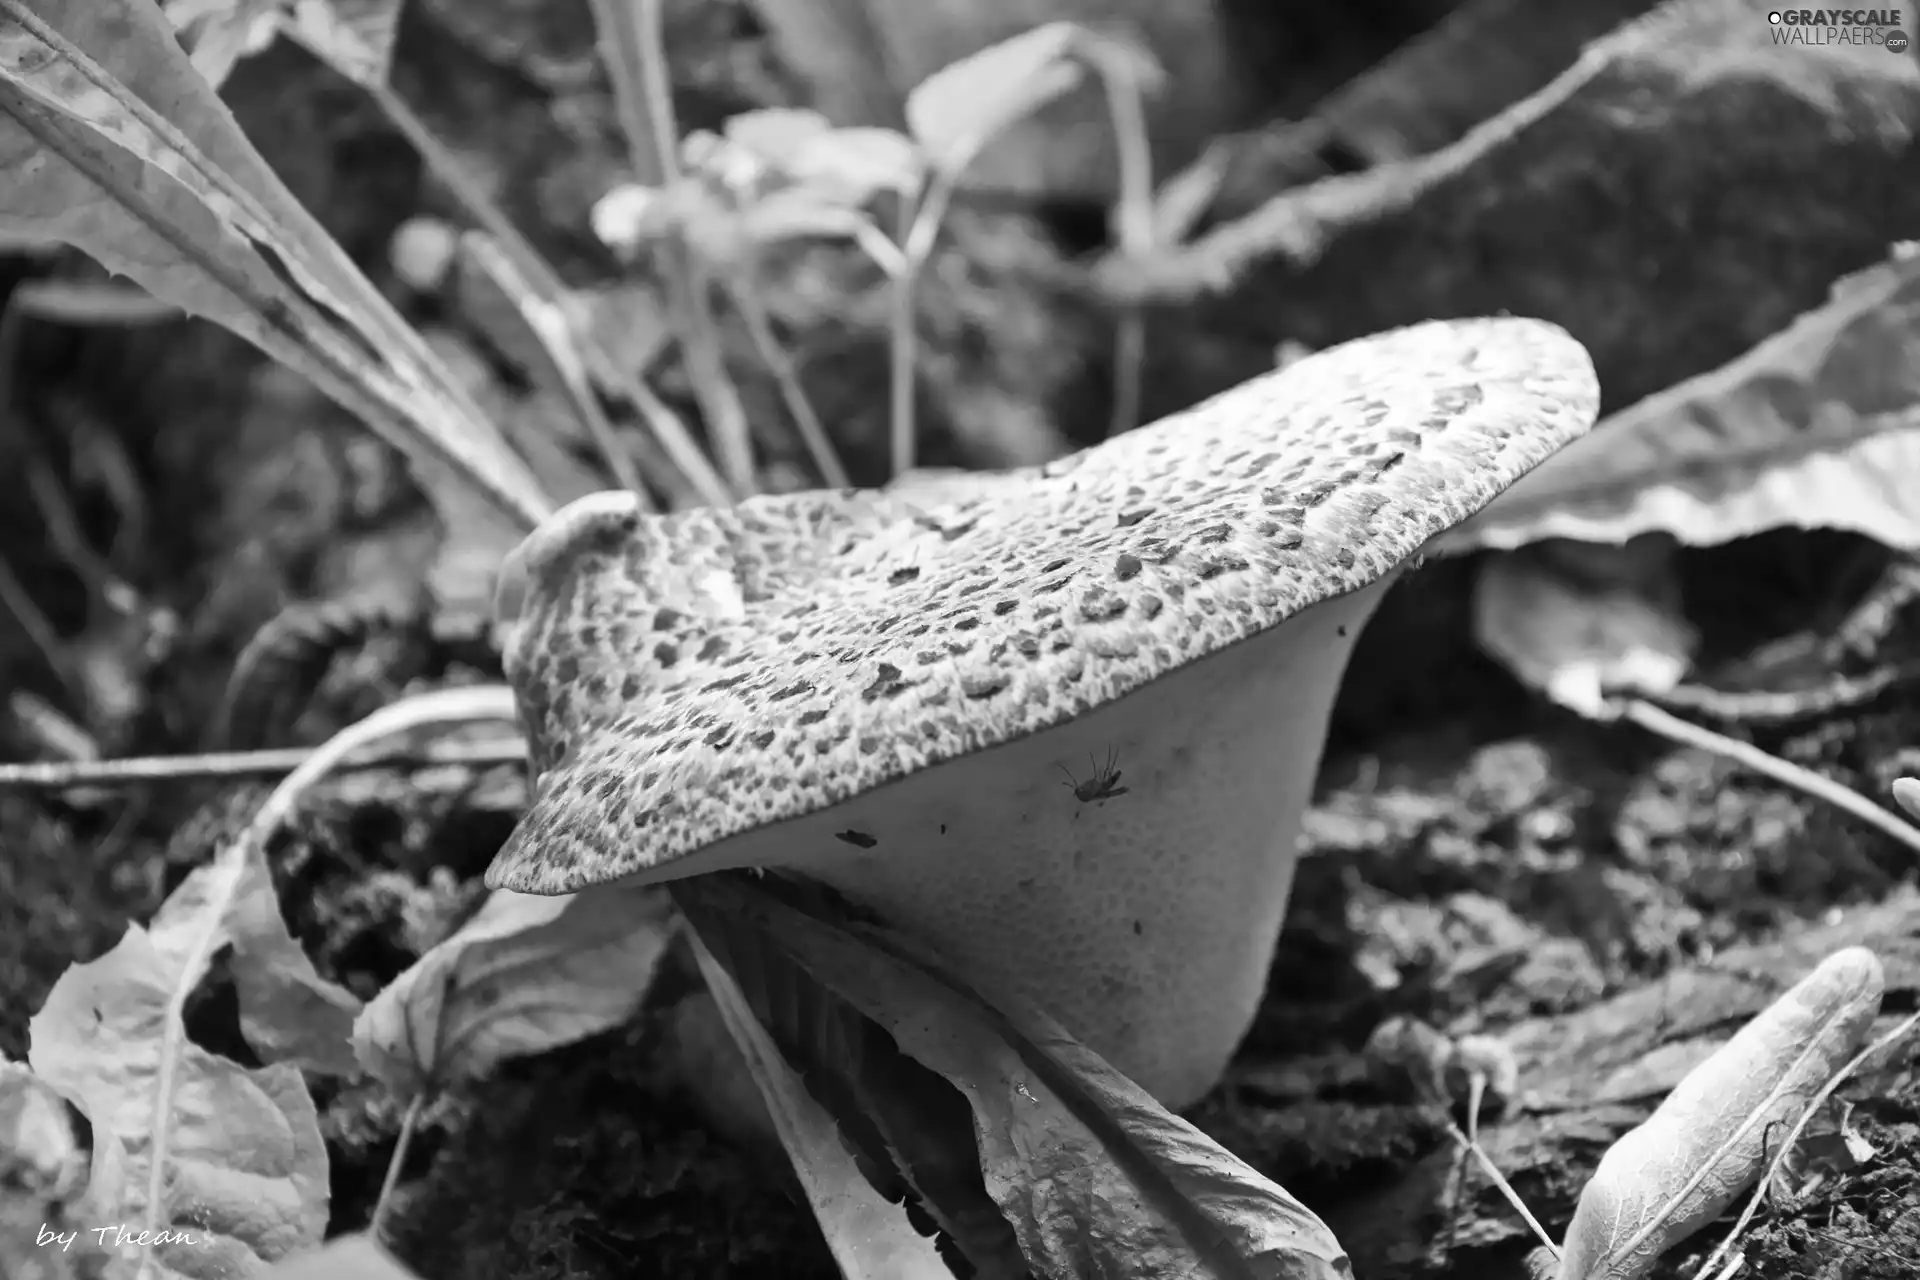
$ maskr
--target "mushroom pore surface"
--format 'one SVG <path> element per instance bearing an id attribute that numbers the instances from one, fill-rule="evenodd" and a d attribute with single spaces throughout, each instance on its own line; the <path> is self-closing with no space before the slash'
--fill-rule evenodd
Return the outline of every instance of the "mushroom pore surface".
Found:
<path id="1" fill-rule="evenodd" d="M 487 875 L 492 886 L 546 894 L 748 865 L 820 878 L 930 947 L 980 991 L 1022 993 L 1169 1106 L 1188 1104 L 1213 1083 L 1249 1022 L 1264 986 L 1333 698 L 1355 637 L 1394 574 L 1423 546 L 1591 425 L 1599 395 L 1585 350 L 1551 324 L 1505 319 L 1427 323 L 1327 350 L 1161 421 L 1044 467 L 955 479 L 931 493 L 810 492 L 654 517 L 620 493 L 585 497 L 553 516 L 502 564 L 496 607 L 537 781 L 534 803 Z"/>

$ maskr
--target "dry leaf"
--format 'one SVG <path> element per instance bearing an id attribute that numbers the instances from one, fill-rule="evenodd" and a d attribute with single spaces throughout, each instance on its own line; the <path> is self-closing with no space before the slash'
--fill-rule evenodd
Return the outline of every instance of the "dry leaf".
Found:
<path id="1" fill-rule="evenodd" d="M 1524 682 L 1586 717 L 1601 718 L 1610 691 L 1660 695 L 1673 689 L 1688 671 L 1698 635 L 1683 615 L 1671 542 L 1642 538 L 1624 547 L 1552 541 L 1489 558 L 1479 568 L 1473 589 L 1472 622 L 1476 642 Z"/>
<path id="2" fill-rule="evenodd" d="M 1815 1094 L 1858 1049 L 1879 1010 L 1885 980 L 1879 960 L 1863 947 L 1839 950 L 1750 1021 L 1742 1030 L 1682 1080 L 1647 1120 L 1612 1144 L 1581 1197 L 1565 1238 L 1559 1280 L 1637 1280 L 1664 1251 L 1712 1221 L 1760 1176 L 1779 1133 L 1798 1118 Z"/>
<path id="3" fill-rule="evenodd" d="M 496 890 L 466 925 L 426 954 L 370 1002 L 353 1028 L 353 1048 L 363 1065 L 405 1099 L 439 1088 L 454 1080 L 484 1075 L 499 1060 L 554 1048 L 621 1024 L 640 1007 L 671 932 L 670 903 L 658 889 L 602 888 L 570 896 L 546 897 Z"/>
<path id="4" fill-rule="evenodd" d="M 1647 532 L 1663 531 L 1690 545 L 1714 545 L 1778 527 L 1842 529 L 1900 547 L 1920 545 L 1920 331 L 1920 255 L 1895 255 L 1891 260 L 1839 281 L 1828 303 L 1726 365 L 1649 397 L 1601 422 L 1589 435 L 1548 460 L 1473 518 L 1436 540 L 1439 551 L 1515 547 L 1550 537 L 1614 544 Z"/>
<path id="5" fill-rule="evenodd" d="M 783 899 L 798 896 L 775 881 L 716 874 L 675 882 L 672 891 L 705 943 L 743 986 L 766 992 L 755 1014 L 787 1027 L 789 1060 L 812 1037 L 837 1031 L 809 1020 L 808 1013 L 842 1001 L 879 1026 L 904 1055 L 948 1081 L 971 1110 L 977 1169 L 1035 1274 L 1061 1280 L 1091 1275 L 1179 1280 L 1267 1277 L 1284 1280 L 1351 1277 L 1348 1260 L 1324 1224 L 1288 1194 L 1157 1103 L 1035 1009 L 1016 1004 L 999 1013 L 936 974 L 906 944 L 869 925 L 830 921 Z M 868 1161 L 882 1156 L 852 1128 L 861 1118 L 820 1095 L 804 1059 L 794 1065 Z"/>

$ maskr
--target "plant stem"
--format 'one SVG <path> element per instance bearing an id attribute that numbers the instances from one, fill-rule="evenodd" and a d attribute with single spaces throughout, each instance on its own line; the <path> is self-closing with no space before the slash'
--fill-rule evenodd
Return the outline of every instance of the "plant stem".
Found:
<path id="1" fill-rule="evenodd" d="M 681 181 L 670 72 L 664 51 L 663 0 L 593 0 L 596 17 L 609 55 L 606 59 L 631 165 L 640 183 L 667 190 Z M 661 270 L 683 360 L 722 470 L 736 499 L 756 493 L 746 413 L 727 373 L 706 270 L 680 237 L 667 237 L 660 245 Z M 620 55 L 631 48 L 632 60 Z"/>
<path id="2" fill-rule="evenodd" d="M 574 327 L 560 303 L 550 295 L 544 297 L 536 284 L 523 273 L 510 248 L 491 235 L 468 232 L 460 237 L 469 261 L 481 268 L 510 303 L 536 342 L 544 368 L 535 372 L 553 389 L 559 390 L 602 454 L 617 484 L 635 495 L 645 510 L 657 510 L 630 453 L 621 443 L 592 386 L 575 341 Z"/>
<path id="3" fill-rule="evenodd" d="M 784 403 L 825 486 L 829 488 L 851 488 L 852 484 L 831 440 L 808 399 L 793 362 L 778 339 L 764 305 L 747 282 L 727 279 L 726 287 L 749 332 L 750 337 L 773 376 Z"/>
<path id="4" fill-rule="evenodd" d="M 552 267 L 521 233 L 454 154 L 389 85 L 367 86 L 375 101 L 468 216 L 495 240 L 538 298 L 556 305 L 569 292 Z M 568 321 L 568 335 L 602 370 L 612 374 L 613 390 L 633 403 L 663 451 L 695 491 L 711 505 L 726 505 L 733 496 L 679 418 L 660 400 L 620 354 L 608 349 L 601 334 Z M 583 422 L 598 440 L 599 426 L 589 419 Z M 584 408 L 575 402 L 576 414 Z"/>
<path id="5" fill-rule="evenodd" d="M 1625 699 L 1618 706 L 1623 717 L 1679 743 L 1712 752 L 1838 808 L 1880 830 L 1920 854 L 1920 830 L 1840 784 L 1746 744 L 1679 719 L 1641 699 Z"/>
<path id="6" fill-rule="evenodd" d="M 900 238 L 901 269 L 894 286 L 891 343 L 891 471 L 896 479 L 915 465 L 915 372 L 917 364 L 917 318 L 914 303 L 918 278 L 935 245 L 939 228 L 965 166 L 965 160 L 951 169 L 935 168 L 918 202 L 902 204 L 903 232 Z"/>
<path id="7" fill-rule="evenodd" d="M 1152 251 L 1155 236 L 1151 153 L 1145 114 L 1145 87 L 1134 63 L 1122 55 L 1095 58 L 1105 91 L 1118 157 L 1119 194 L 1114 213 L 1115 235 L 1122 254 L 1141 260 Z M 1146 336 L 1144 307 L 1136 300 L 1121 302 L 1116 327 L 1109 437 L 1131 430 L 1138 423 Z"/>
<path id="8" fill-rule="evenodd" d="M 368 1232 L 378 1244 L 386 1246 L 385 1229 L 393 1198 L 427 1095 L 421 1093 L 415 1095 L 406 1108 L 377 1200 L 370 1217 Z"/>

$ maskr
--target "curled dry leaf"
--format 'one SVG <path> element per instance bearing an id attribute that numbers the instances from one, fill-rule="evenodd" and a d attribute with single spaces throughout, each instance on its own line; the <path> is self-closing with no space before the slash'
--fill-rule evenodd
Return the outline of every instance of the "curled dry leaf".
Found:
<path id="1" fill-rule="evenodd" d="M 232 946 L 232 973 L 239 1000 L 241 1025 L 250 1046 L 266 1061 L 289 1063 L 317 1073 L 344 1076 L 358 1073 L 349 1038 L 362 1002 L 350 992 L 322 977 L 288 929 L 280 910 L 262 843 L 242 835 L 193 872 L 170 894 L 148 927 L 153 946 L 184 962 L 197 935 L 210 930 L 215 938 L 211 951 L 224 944 Z"/>
<path id="2" fill-rule="evenodd" d="M 58 1196 L 68 1188 L 76 1163 L 85 1159 L 59 1094 L 23 1064 L 12 1062 L 0 1054 L 0 1185 Z"/>
<path id="3" fill-rule="evenodd" d="M 1754 1018 L 1724 1046 L 1688 1074 L 1647 1120 L 1612 1144 L 1580 1199 L 1564 1242 L 1559 1280 L 1637 1280 L 1660 1254 L 1713 1220 L 1763 1173 L 1771 1142 L 1804 1111 L 1815 1095 L 1859 1047 L 1879 1010 L 1885 980 L 1879 960 L 1865 948 L 1848 948 L 1834 954 Z"/>
<path id="4" fill-rule="evenodd" d="M 1472 598 L 1472 623 L 1476 642 L 1524 683 L 1590 719 L 1604 716 L 1606 694 L 1619 691 L 1658 695 L 1671 691 L 1688 672 L 1698 636 L 1683 614 L 1671 540 L 1645 537 L 1623 547 L 1554 541 L 1487 558 L 1476 576 Z"/>
<path id="5" fill-rule="evenodd" d="M 1298 1201 L 1157 1103 L 1037 1010 L 1015 1001 L 1003 1015 L 943 977 L 905 942 L 871 925 L 827 919 L 828 909 L 768 880 L 716 873 L 676 882 L 671 889 L 701 937 L 734 976 L 766 993 L 755 1014 L 788 1032 L 785 1054 L 816 1047 L 828 1030 L 802 1016 L 842 1002 L 879 1026 L 903 1055 L 948 1081 L 971 1110 L 974 1151 L 946 1151 L 944 1161 L 971 1160 L 1035 1274 L 1060 1280 L 1089 1275 L 1185 1280 L 1250 1277 L 1319 1280 L 1352 1276 L 1347 1259 L 1329 1230 Z M 859 1137 L 860 1117 L 815 1091 L 868 1162 L 887 1155 Z M 916 1100 L 896 1092 L 886 1100 L 902 1120 L 914 1105 L 941 1106 L 932 1118 L 943 1125 L 948 1098 L 919 1089 Z M 901 1078 L 892 1072 L 875 1085 L 887 1090 Z M 936 1153 L 920 1151 L 923 1168 Z"/>
<path id="6" fill-rule="evenodd" d="M 1829 1180 L 1861 1168 L 1878 1154 L 1874 1146 L 1852 1124 L 1853 1105 L 1844 1099 L 1830 1096 L 1820 1103 L 1797 1139 L 1783 1154 L 1770 1190 L 1780 1204 L 1802 1203 Z"/>
<path id="7" fill-rule="evenodd" d="M 658 889 L 607 890 L 552 898 L 496 890 L 467 924 L 421 958 L 371 1001 L 352 1029 L 353 1048 L 363 1066 L 405 1099 L 433 1091 L 457 1079 L 483 1075 L 501 1060 L 560 1046 L 621 1024 L 640 1007 L 672 931 L 670 902 Z"/>
<path id="8" fill-rule="evenodd" d="M 1648 397 L 1603 421 L 1590 434 L 1523 478 L 1480 514 L 1436 540 L 1438 551 L 1515 547 L 1550 537 L 1617 544 L 1642 533 L 1663 531 L 1690 545 L 1714 545 L 1778 527 L 1843 529 L 1903 548 L 1920 544 L 1920 256 L 1920 255 L 1896 253 L 1892 259 L 1837 282 L 1828 302 L 1725 366 Z"/>
<path id="9" fill-rule="evenodd" d="M 85 1114 L 93 1127 L 93 1155 L 87 1195 L 90 1227 L 80 1238 L 112 1252 L 111 1277 L 132 1276 L 136 1239 L 143 1231 L 154 1244 L 152 1258 L 164 1280 L 221 1280 L 259 1274 L 271 1262 L 320 1242 L 327 1219 L 329 1188 L 326 1153 L 313 1103 L 298 1070 L 282 1063 L 251 1071 L 189 1043 L 182 1045 L 173 1072 L 171 1131 L 163 1204 L 148 1200 L 155 1102 L 172 993 L 185 980 L 185 955 L 132 925 L 117 946 L 99 959 L 67 969 L 29 1025 L 31 1069 Z"/>
<path id="10" fill-rule="evenodd" d="M 90 1223 L 80 1200 L 86 1181 L 88 1156 L 76 1137 L 67 1102 L 25 1065 L 12 1062 L 0 1053 L 0 1272 L 10 1280 L 72 1280 L 86 1259 L 56 1244 Z"/>

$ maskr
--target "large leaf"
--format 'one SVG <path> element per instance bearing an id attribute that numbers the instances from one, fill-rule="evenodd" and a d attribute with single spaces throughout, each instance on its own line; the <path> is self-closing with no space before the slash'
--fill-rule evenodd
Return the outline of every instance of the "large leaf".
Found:
<path id="1" fill-rule="evenodd" d="M 1664 531 L 1691 545 L 1712 545 L 1781 526 L 1850 530 L 1902 548 L 1920 545 L 1920 253 L 1909 247 L 1883 263 L 1838 282 L 1828 303 L 1724 366 L 1645 399 L 1599 424 L 1588 436 L 1552 457 L 1473 518 L 1438 540 L 1438 549 L 1511 548 L 1549 537 L 1616 543 L 1650 531 Z"/>
<path id="2" fill-rule="evenodd" d="M 505 1058 L 543 1051 L 600 1032 L 629 1018 L 643 1002 L 671 932 L 668 899 L 657 889 L 608 889 L 586 894 L 548 898 L 497 890 L 466 925 L 436 946 L 375 997 L 352 1030 L 354 1049 L 367 1069 L 405 1098 L 460 1080 L 481 1075 Z"/>
<path id="3" fill-rule="evenodd" d="M 93 1151 L 87 1242 L 111 1254 L 108 1277 L 132 1277 L 144 1251 L 166 1280 L 218 1280 L 261 1275 L 269 1263 L 320 1241 L 326 1223 L 329 1192 L 326 1155 L 315 1108 L 297 1069 L 283 1064 L 251 1070 L 187 1043 L 170 1069 L 164 1057 L 173 991 L 189 977 L 190 957 L 131 925 L 117 947 L 99 959 L 69 968 L 30 1023 L 29 1066 L 85 1114 L 92 1125 Z M 164 1178 L 152 1178 L 156 1097 L 163 1081 L 170 1082 L 171 1137 Z M 150 1187 L 162 1187 L 162 1203 L 152 1203 Z"/>
<path id="4" fill-rule="evenodd" d="M 738 980 L 771 1032 L 820 1103 L 833 1115 L 866 1163 L 903 1168 L 870 1130 L 864 1138 L 810 1071 L 830 1053 L 842 1067 L 877 1061 L 883 1072 L 860 1081 L 898 1117 L 893 1131 L 913 1135 L 915 1179 L 930 1168 L 954 1169 L 959 1158 L 975 1159 L 984 1185 L 1036 1274 L 1058 1280 L 1088 1276 L 1199 1280 L 1263 1277 L 1314 1280 L 1352 1275 L 1344 1254 L 1323 1223 L 1287 1193 L 1165 1109 L 1068 1035 L 1043 1012 L 1012 1000 L 999 1012 L 936 971 L 937 963 L 875 926 L 832 917 L 820 898 L 746 875 L 714 874 L 675 883 L 672 892 L 705 943 Z M 955 1092 L 971 1109 L 974 1150 L 935 1152 Z M 845 1005 L 884 1032 L 884 1041 L 851 1055 L 836 1041 L 849 1027 L 837 1008 Z M 954 1086 L 946 1095 L 915 1080 L 882 1052 L 890 1042 L 896 1053 Z M 916 1107 L 933 1123 L 916 1135 L 903 1123 Z"/>
<path id="5" fill-rule="evenodd" d="M 156 297 L 221 323 L 305 376 L 409 455 L 436 500 L 455 484 L 475 485 L 516 526 L 539 519 L 549 509 L 536 484 L 499 435 L 414 333 L 273 174 L 180 48 L 165 18 L 150 0 L 0 0 L 0 233 L 55 237 L 138 282 Z"/>

